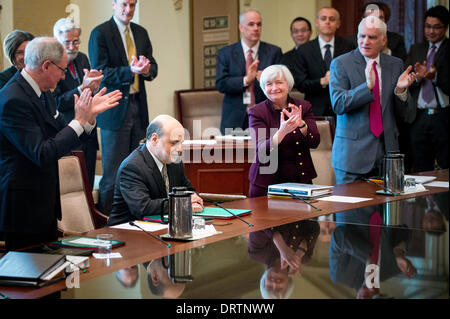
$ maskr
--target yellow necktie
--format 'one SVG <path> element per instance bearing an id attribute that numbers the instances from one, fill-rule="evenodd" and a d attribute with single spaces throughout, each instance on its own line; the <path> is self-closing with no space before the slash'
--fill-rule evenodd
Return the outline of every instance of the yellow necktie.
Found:
<path id="1" fill-rule="evenodd" d="M 136 50 L 132 39 L 130 35 L 129 28 L 128 26 L 125 31 L 126 45 L 127 45 L 128 59 L 131 64 L 132 59 L 132 55 L 133 56 L 137 57 Z M 134 76 L 134 81 L 132 85 L 132 87 L 136 93 L 137 92 L 139 91 L 139 81 L 138 76 L 136 73 Z"/>

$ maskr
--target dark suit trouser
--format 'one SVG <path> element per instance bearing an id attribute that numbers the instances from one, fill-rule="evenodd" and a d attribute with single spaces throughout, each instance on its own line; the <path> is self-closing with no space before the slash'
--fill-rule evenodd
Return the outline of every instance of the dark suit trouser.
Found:
<path id="1" fill-rule="evenodd" d="M 54 228 L 43 232 L 38 234 L 27 233 L 19 232 L 9 233 L 11 232 L 2 233 L 5 241 L 5 249 L 9 251 L 10 250 L 16 250 L 31 246 L 32 246 L 46 242 L 56 241 L 58 238 L 57 223 L 55 218 Z"/>
<path id="2" fill-rule="evenodd" d="M 145 138 L 145 128 L 142 128 L 139 116 L 139 101 L 133 94 L 130 99 L 123 125 L 120 129 L 116 131 L 101 129 L 102 166 L 103 170 L 103 175 L 99 185 L 99 209 L 108 216 L 111 211 L 113 201 L 114 187 L 117 172 L 119 167 L 122 162 L 132 151 L 138 147 L 141 139 Z"/>
<path id="3" fill-rule="evenodd" d="M 434 170 L 435 159 L 438 165 L 441 169 L 445 169 L 449 167 L 448 162 L 448 125 L 449 109 L 447 108 L 440 108 L 436 114 L 429 115 L 426 110 L 417 109 L 417 113 L 416 118 L 411 128 L 411 139 L 414 161 L 414 171 L 419 172 Z"/>
<path id="4" fill-rule="evenodd" d="M 95 187 L 94 186 L 95 174 L 95 170 L 97 158 L 97 144 L 95 139 L 89 138 L 88 140 L 83 143 L 79 149 L 82 150 L 85 158 L 87 172 L 91 188 Z M 93 128 L 96 129 L 98 128 Z"/>

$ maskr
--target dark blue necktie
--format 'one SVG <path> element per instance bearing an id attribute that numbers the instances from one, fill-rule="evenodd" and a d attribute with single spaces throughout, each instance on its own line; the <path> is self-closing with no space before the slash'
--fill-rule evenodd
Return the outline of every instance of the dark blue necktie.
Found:
<path id="1" fill-rule="evenodd" d="M 329 70 L 330 65 L 332 58 L 330 47 L 332 46 L 330 44 L 326 44 L 325 47 L 326 49 L 324 57 L 324 61 L 326 65 L 327 70 Z"/>
<path id="2" fill-rule="evenodd" d="M 43 106 L 45 111 L 47 108 L 47 104 L 44 92 L 41 92 L 41 94 L 39 98 L 42 106 Z"/>

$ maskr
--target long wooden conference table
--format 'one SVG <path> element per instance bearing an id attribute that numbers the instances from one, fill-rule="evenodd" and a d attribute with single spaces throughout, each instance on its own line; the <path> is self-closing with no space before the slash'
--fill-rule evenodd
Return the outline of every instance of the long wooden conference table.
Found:
<path id="1" fill-rule="evenodd" d="M 123 258 L 111 259 L 107 265 L 105 260 L 90 258 L 90 266 L 87 272 L 80 275 L 80 288 L 67 289 L 65 280 L 37 289 L 0 286 L 0 293 L 10 298 L 40 298 L 61 291 L 61 298 L 156 298 L 149 293 L 141 293 L 148 280 L 138 280 L 138 288 L 127 289 L 122 286 L 116 289 L 123 292 L 116 294 L 99 289 L 106 282 L 117 281 L 113 273 L 138 266 L 141 276 L 147 278 L 145 268 L 148 262 L 190 250 L 203 261 L 197 263 L 197 269 L 202 269 L 193 281 L 191 293 L 187 282 L 186 289 L 180 298 L 261 298 L 258 291 L 259 283 L 254 281 L 264 272 L 265 266 L 248 259 L 247 252 L 249 234 L 282 225 L 287 225 L 304 220 L 316 220 L 326 219 L 336 227 L 335 219 L 329 217 L 344 212 L 377 205 L 386 206 L 396 202 L 417 207 L 417 200 L 424 202 L 424 198 L 442 197 L 447 198 L 446 215 L 448 220 L 448 188 L 426 186 L 427 190 L 423 192 L 393 196 L 379 195 L 375 193 L 381 187 L 365 181 L 358 181 L 353 183 L 334 186 L 332 195 L 370 198 L 370 200 L 354 203 L 349 203 L 314 200 L 310 201 L 319 211 L 299 200 L 287 198 L 276 198 L 260 197 L 224 203 L 225 208 L 249 209 L 252 213 L 242 218 L 252 227 L 238 219 L 226 220 L 213 220 L 212 223 L 221 234 L 198 240 L 186 242 L 172 241 L 170 248 L 141 231 L 124 230 L 107 227 L 88 232 L 86 236 L 94 237 L 101 233 L 111 233 L 115 240 L 125 241 L 126 245 L 112 250 L 121 254 Z M 311 277 L 312 282 L 325 274 L 315 274 L 324 265 L 323 260 L 327 260 L 328 242 L 321 242 L 316 245 L 315 255 L 319 260 L 312 259 L 312 265 L 318 268 L 309 268 L 309 276 L 305 274 L 299 280 Z M 224 277 L 224 271 L 210 275 L 200 287 L 201 279 L 210 269 L 228 264 L 229 276 L 239 276 L 234 279 Z M 448 248 L 448 233 L 444 230 L 443 238 L 447 256 L 439 262 L 440 268 L 444 267 L 444 276 L 448 274 Z M 436 176 L 436 181 L 449 181 L 449 170 L 422 173 L 422 175 Z M 424 232 L 419 223 L 408 227 L 413 238 L 425 238 Z M 241 293 L 237 282 L 244 282 L 243 278 L 253 279 Z M 346 296 L 339 295 L 333 288 L 326 297 L 342 298 Z M 213 282 L 230 287 L 221 289 L 212 288 Z M 323 295 L 304 295 L 305 298 L 324 298 Z M 136 294 L 126 294 L 133 289 L 141 290 Z M 384 227 L 401 227 L 385 223 Z M 163 230 L 154 233 L 159 235 L 168 232 Z M 419 217 L 409 216 L 413 219 L 421 219 L 419 211 Z M 303 298 L 302 292 L 299 293 L 296 298 Z M 347 297 L 354 298 L 351 292 Z M 448 292 L 448 284 L 444 294 Z M 413 215 L 414 208 L 409 215 Z M 327 286 L 331 281 L 327 279 Z"/>

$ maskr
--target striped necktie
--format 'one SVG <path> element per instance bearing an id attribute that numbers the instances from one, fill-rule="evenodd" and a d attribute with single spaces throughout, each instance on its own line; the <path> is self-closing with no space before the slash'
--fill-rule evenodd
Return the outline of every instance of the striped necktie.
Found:
<path id="1" fill-rule="evenodd" d="M 167 166 L 168 165 L 164 164 L 162 170 L 162 176 L 164 181 L 166 192 L 167 196 L 168 195 L 170 191 L 170 187 L 168 175 L 167 170 Z"/>

